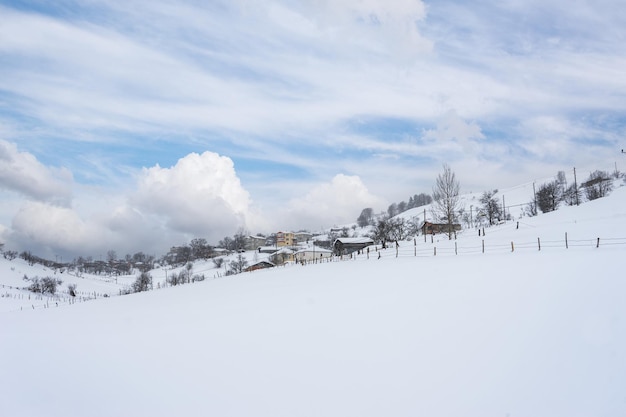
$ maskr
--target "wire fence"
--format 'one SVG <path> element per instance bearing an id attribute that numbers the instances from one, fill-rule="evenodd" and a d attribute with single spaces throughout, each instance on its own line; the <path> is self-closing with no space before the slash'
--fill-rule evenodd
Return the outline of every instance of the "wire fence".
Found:
<path id="1" fill-rule="evenodd" d="M 385 247 L 378 245 L 344 255 L 335 256 L 335 260 L 343 261 L 347 260 L 393 258 L 476 255 L 481 254 L 513 253 L 517 252 L 542 251 L 560 249 L 567 250 L 577 248 L 599 249 L 606 247 L 626 247 L 626 237 L 575 239 L 569 239 L 566 233 L 563 239 L 542 240 L 540 237 L 534 240 L 502 242 L 485 239 L 478 241 L 465 241 L 461 243 L 457 241 L 421 242 L 414 240 L 413 245 L 406 242 Z"/>

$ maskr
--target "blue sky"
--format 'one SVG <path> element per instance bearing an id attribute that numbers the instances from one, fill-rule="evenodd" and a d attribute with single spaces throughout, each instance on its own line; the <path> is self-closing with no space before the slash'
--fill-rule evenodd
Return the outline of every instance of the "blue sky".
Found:
<path id="1" fill-rule="evenodd" d="M 354 221 L 364 207 L 381 210 L 416 193 L 429 192 L 444 162 L 453 168 L 464 192 L 479 192 L 552 177 L 559 171 L 609 169 L 624 163 L 626 90 L 626 12 L 619 1 L 527 1 L 477 2 L 397 0 L 227 1 L 0 1 L 0 240 L 8 246 L 44 254 L 95 255 L 111 248 L 123 253 L 141 250 L 159 253 L 196 236 L 215 242 L 242 227 L 254 232 L 327 227 Z"/>

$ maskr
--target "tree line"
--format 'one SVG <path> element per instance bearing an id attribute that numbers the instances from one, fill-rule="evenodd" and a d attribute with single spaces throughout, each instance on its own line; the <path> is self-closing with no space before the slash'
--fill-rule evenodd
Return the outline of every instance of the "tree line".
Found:
<path id="1" fill-rule="evenodd" d="M 438 222 L 450 240 L 461 222 L 468 224 L 484 224 L 493 225 L 501 221 L 510 219 L 510 215 L 496 197 L 497 189 L 484 191 L 479 198 L 480 206 L 476 207 L 475 222 L 473 213 L 460 206 L 460 183 L 455 174 L 448 165 L 444 163 L 443 170 L 435 179 L 432 196 L 423 193 L 411 199 L 412 204 L 411 208 L 430 204 L 433 221 Z M 580 185 L 576 180 L 568 185 L 564 171 L 557 172 L 556 179 L 542 184 L 534 194 L 531 200 L 522 211 L 525 216 L 536 216 L 539 210 L 544 213 L 556 210 L 560 204 L 575 205 L 607 196 L 612 191 L 614 180 L 622 179 L 626 181 L 626 176 L 617 170 L 613 173 L 595 169 Z M 386 212 L 375 215 L 372 208 L 363 209 L 357 220 L 358 227 L 372 227 L 368 236 L 378 242 L 386 242 L 399 240 L 418 235 L 425 221 L 418 221 L 414 218 L 409 220 L 396 216 L 406 210 L 409 205 L 393 203 Z"/>

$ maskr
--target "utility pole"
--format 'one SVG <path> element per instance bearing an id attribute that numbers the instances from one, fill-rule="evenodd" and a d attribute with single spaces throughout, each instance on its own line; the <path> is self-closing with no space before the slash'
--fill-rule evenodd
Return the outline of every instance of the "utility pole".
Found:
<path id="1" fill-rule="evenodd" d="M 575 167 L 573 168 L 575 183 L 575 189 L 576 197 L 576 201 L 577 207 L 579 204 L 579 196 L 577 184 L 576 171 Z"/>

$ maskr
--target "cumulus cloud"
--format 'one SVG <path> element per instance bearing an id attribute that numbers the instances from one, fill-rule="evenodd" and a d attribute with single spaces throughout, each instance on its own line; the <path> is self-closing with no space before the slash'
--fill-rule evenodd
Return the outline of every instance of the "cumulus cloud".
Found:
<path id="1" fill-rule="evenodd" d="M 53 248 L 58 251 L 73 252 L 79 249 L 84 253 L 97 246 L 96 241 L 100 238 L 100 234 L 96 233 L 97 228 L 82 220 L 77 212 L 67 207 L 62 207 L 42 202 L 31 201 L 24 204 L 14 216 L 11 227 L 11 242 L 17 244 L 22 248 L 27 248 L 34 251 L 45 250 L 49 248 Z"/>
<path id="2" fill-rule="evenodd" d="M 181 159 L 172 168 L 162 168 L 157 165 L 151 168 L 144 168 L 138 180 L 138 189 L 131 201 L 139 209 L 163 218 L 169 228 L 179 232 L 200 236 L 222 237 L 231 234 L 245 222 L 250 203 L 249 194 L 242 186 L 237 176 L 231 159 L 211 152 L 205 152 L 201 154 L 193 153 Z"/>
<path id="3" fill-rule="evenodd" d="M 13 249 L 30 250 L 41 256 L 53 256 L 60 253 L 66 256 L 88 255 L 97 256 L 112 248 L 121 254 L 142 251 L 159 255 L 165 253 L 170 246 L 186 243 L 193 237 L 203 237 L 212 242 L 233 234 L 244 225 L 249 216 L 258 221 L 254 211 L 250 209 L 250 198 L 237 176 L 232 159 L 211 152 L 193 153 L 181 158 L 173 167 L 163 168 L 158 165 L 143 169 L 138 175 L 136 185 L 124 190 L 107 189 L 84 191 L 73 206 L 62 206 L 46 201 L 23 201 L 13 216 L 10 227 L 0 226 L 3 238 Z M 48 168 L 40 164 L 40 169 L 45 172 Z"/>
<path id="4" fill-rule="evenodd" d="M 317 185 L 301 198 L 291 200 L 288 206 L 288 213 L 281 217 L 284 222 L 283 228 L 309 228 L 316 231 L 321 227 L 327 227 L 354 222 L 364 207 L 380 207 L 385 203 L 370 192 L 359 177 L 342 174 L 338 174 L 330 182 Z"/>
<path id="5" fill-rule="evenodd" d="M 32 154 L 25 152 L 20 152 L 15 144 L 0 139 L 0 187 L 16 192 L 36 200 L 60 203 L 67 205 L 71 199 L 73 178 L 71 172 L 64 168 L 49 167 L 42 164 Z"/>

